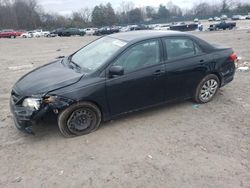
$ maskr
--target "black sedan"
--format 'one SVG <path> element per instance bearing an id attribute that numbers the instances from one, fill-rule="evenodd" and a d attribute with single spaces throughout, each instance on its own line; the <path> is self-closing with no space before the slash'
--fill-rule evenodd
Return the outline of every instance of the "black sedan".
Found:
<path id="1" fill-rule="evenodd" d="M 219 88 L 233 80 L 235 72 L 235 62 L 238 58 L 231 48 L 223 48 L 215 47 L 204 41 L 192 35 L 184 33 L 171 31 L 136 31 L 132 32 L 122 33 L 115 34 L 98 39 L 66 58 L 61 59 L 36 69 L 24 76 L 15 84 L 11 93 L 10 105 L 17 128 L 31 133 L 31 126 L 42 117 L 46 117 L 50 112 L 57 116 L 59 129 L 64 136 L 73 136 L 87 134 L 96 130 L 99 126 L 101 122 L 109 120 L 119 115 L 129 112 L 164 103 L 175 100 L 192 99 L 198 103 L 206 103 L 212 100 Z"/>

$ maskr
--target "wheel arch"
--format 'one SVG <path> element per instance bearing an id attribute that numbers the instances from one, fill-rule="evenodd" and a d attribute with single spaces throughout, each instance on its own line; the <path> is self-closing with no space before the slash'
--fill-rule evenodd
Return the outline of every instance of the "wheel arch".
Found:
<path id="1" fill-rule="evenodd" d="M 100 110 L 101 114 L 101 118 L 103 121 L 104 117 L 104 113 L 105 114 L 101 105 L 97 102 L 93 100 L 85 99 L 87 100 L 82 100 L 75 103 L 76 105 L 76 103 L 80 103 L 84 102 L 91 103 L 94 105 Z"/>
<path id="2" fill-rule="evenodd" d="M 213 74 L 217 76 L 220 82 L 219 85 L 221 88 L 222 80 L 222 76 L 217 72 L 211 72 L 208 74 Z"/>

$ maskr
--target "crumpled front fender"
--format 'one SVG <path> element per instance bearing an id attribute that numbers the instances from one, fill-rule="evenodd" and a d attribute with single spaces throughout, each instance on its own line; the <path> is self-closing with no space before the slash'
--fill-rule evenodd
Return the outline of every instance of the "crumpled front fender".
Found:
<path id="1" fill-rule="evenodd" d="M 45 105 L 47 103 L 50 109 L 55 110 L 61 111 L 62 110 L 73 104 L 75 101 L 71 99 L 66 98 L 61 96 L 47 96 L 44 100 Z"/>

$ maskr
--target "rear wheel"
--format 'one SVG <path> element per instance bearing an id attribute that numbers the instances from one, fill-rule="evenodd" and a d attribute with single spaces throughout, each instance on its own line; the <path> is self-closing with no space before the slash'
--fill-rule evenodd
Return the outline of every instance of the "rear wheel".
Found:
<path id="1" fill-rule="evenodd" d="M 71 106 L 66 109 L 59 115 L 58 120 L 58 125 L 61 132 L 64 136 L 69 137 L 78 136 L 88 134 L 98 129 L 101 121 L 101 113 L 98 107 L 95 105 L 91 103 L 87 102 L 83 102 Z"/>
<path id="2" fill-rule="evenodd" d="M 220 81 L 218 77 L 216 75 L 212 74 L 208 75 L 201 80 L 196 89 L 194 101 L 198 103 L 205 103 L 209 102 L 213 99 L 216 94 L 218 90 L 220 85 Z"/>

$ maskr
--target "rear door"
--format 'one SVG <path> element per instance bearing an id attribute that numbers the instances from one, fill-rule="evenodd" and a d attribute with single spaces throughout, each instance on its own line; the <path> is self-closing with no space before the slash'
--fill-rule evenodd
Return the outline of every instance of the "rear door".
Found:
<path id="1" fill-rule="evenodd" d="M 193 96 L 196 87 L 200 81 L 205 75 L 207 70 L 207 63 L 209 62 L 208 57 L 201 49 L 198 44 L 194 42 L 191 38 L 187 37 L 168 37 L 163 39 L 164 49 L 166 61 L 166 70 L 167 74 L 166 85 L 166 100 L 176 99 L 181 98 L 188 98 Z"/>

